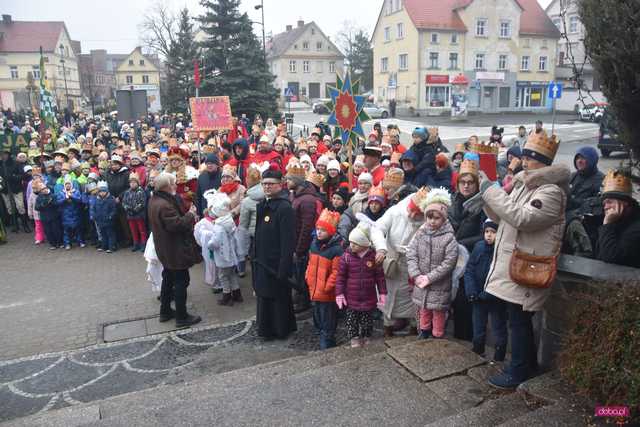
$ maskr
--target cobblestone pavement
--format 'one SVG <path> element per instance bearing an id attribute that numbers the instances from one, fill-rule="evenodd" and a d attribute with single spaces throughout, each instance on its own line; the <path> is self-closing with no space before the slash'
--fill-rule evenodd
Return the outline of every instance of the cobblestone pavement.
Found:
<path id="1" fill-rule="evenodd" d="M 34 246 L 32 234 L 8 232 L 9 243 L 0 247 L 0 287 L 3 293 L 0 302 L 0 361 L 35 354 L 75 349 L 100 343 L 102 325 L 134 318 L 150 317 L 158 314 L 159 304 L 145 277 L 146 264 L 141 253 L 132 253 L 127 248 L 111 254 L 98 252 L 93 248 L 74 248 L 70 251 L 58 250 L 50 251 L 47 246 Z M 255 303 L 248 278 L 240 280 L 245 302 L 230 308 L 217 305 L 217 299 L 203 283 L 203 264 L 191 268 L 191 284 L 188 290 L 188 310 L 203 317 L 203 325 L 221 324 L 249 318 L 255 314 Z"/>
<path id="2" fill-rule="evenodd" d="M 172 384 L 193 379 L 204 373 L 217 373 L 304 354 L 317 349 L 318 340 L 314 333 L 311 320 L 298 321 L 299 330 L 286 341 L 265 342 L 257 336 L 253 319 L 219 326 L 209 326 L 128 340 L 116 343 L 105 343 L 78 350 L 32 356 L 15 360 L 0 362 L 0 422 L 33 414 L 103 399 L 125 393 L 142 390 L 164 384 Z M 337 339 L 339 346 L 347 342 L 345 329 L 341 325 L 338 330 Z M 375 336 L 381 336 L 380 325 L 376 325 Z"/>

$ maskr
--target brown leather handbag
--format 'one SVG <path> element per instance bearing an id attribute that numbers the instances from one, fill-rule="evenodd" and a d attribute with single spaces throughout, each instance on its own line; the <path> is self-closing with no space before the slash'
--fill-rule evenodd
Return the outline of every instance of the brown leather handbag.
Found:
<path id="1" fill-rule="evenodd" d="M 540 256 L 527 253 L 515 248 L 512 254 L 510 261 L 509 273 L 512 280 L 519 285 L 530 288 L 539 289 L 546 289 L 551 286 L 556 276 L 557 270 L 557 264 L 559 253 L 551 256 Z"/>

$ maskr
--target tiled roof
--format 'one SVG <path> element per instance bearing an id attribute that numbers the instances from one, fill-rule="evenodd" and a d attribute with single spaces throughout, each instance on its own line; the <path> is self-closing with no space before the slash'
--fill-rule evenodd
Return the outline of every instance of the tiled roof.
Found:
<path id="1" fill-rule="evenodd" d="M 301 36 L 312 23 L 312 21 L 300 27 L 295 27 L 288 31 L 274 35 L 271 40 L 269 45 L 267 49 L 267 53 L 269 57 L 276 57 L 280 56 Z"/>
<path id="2" fill-rule="evenodd" d="M 456 10 L 469 6 L 475 0 L 404 0 L 404 7 L 417 29 L 448 30 L 465 32 L 468 30 Z M 520 20 L 520 34 L 527 35 L 538 35 L 559 38 L 561 34 L 536 0 L 515 0 L 523 10 Z"/>
<path id="3" fill-rule="evenodd" d="M 13 21 L 9 23 L 0 22 L 0 32 L 3 36 L 0 40 L 0 52 L 38 52 L 41 45 L 44 52 L 54 52 L 58 46 L 56 46 L 60 33 L 65 30 L 65 26 L 64 22 L 58 21 Z"/>

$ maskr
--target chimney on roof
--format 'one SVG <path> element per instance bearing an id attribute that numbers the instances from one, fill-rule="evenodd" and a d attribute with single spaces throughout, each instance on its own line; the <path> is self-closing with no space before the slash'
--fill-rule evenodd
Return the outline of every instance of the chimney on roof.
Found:
<path id="1" fill-rule="evenodd" d="M 2 17 L 2 22 L 5 24 L 11 24 L 12 22 L 12 16 L 8 14 L 3 14 Z"/>
<path id="2" fill-rule="evenodd" d="M 292 30 L 293 26 L 292 28 L 292 25 L 286 25 L 286 30 L 287 32 Z"/>
<path id="3" fill-rule="evenodd" d="M 298 28 L 300 28 L 304 26 L 304 20 L 298 20 L 297 23 Z"/>

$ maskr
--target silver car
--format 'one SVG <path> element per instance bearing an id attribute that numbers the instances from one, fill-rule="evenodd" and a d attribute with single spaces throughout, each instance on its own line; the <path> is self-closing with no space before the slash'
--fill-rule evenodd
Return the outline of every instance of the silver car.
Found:
<path id="1" fill-rule="evenodd" d="M 370 102 L 365 102 L 363 110 L 372 118 L 380 118 L 385 119 L 390 116 L 388 109 L 379 106 L 375 104 Z"/>

